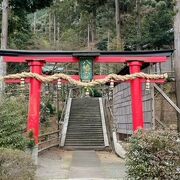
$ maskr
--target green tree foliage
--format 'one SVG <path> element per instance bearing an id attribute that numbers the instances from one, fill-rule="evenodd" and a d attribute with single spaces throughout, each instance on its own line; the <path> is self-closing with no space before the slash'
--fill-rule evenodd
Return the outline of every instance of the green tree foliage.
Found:
<path id="1" fill-rule="evenodd" d="M 87 49 L 88 35 L 88 24 L 89 26 L 89 39 L 93 46 L 101 50 L 116 50 L 115 3 L 116 2 L 109 0 L 100 0 L 96 1 L 92 0 L 89 1 L 85 0 L 63 0 L 59 1 L 47 0 L 27 0 L 23 1 L 19 0 L 10 0 L 9 33 L 9 47 L 15 49 L 39 49 L 74 50 Z M 121 32 L 122 42 L 125 50 L 136 50 L 138 45 L 143 49 L 158 49 L 171 48 L 173 45 L 173 28 L 174 6 L 174 0 L 137 0 L 133 1 L 127 0 L 119 0 Z M 37 15 L 36 24 L 36 34 L 31 33 L 34 25 L 34 11 Z M 137 2 L 140 2 L 139 8 L 137 8 Z M 139 19 L 137 18 L 139 13 L 140 15 Z M 138 30 L 140 35 L 138 37 Z M 140 26 L 138 29 L 138 23 Z"/>
<path id="2" fill-rule="evenodd" d="M 166 0 L 142 0 L 140 6 L 141 6 L 140 11 L 141 16 L 140 20 L 141 28 L 141 36 L 139 39 L 137 36 L 137 26 L 136 17 L 137 11 L 136 13 L 135 3 L 134 6 L 134 11 L 130 5 L 130 11 L 131 12 L 127 11 L 127 16 L 124 20 L 124 31 L 123 33 L 125 38 L 125 46 L 129 49 L 136 49 L 137 44 L 139 44 L 142 50 L 143 49 L 157 49 L 172 48 L 173 44 L 173 29 L 174 5 L 175 5 L 173 0 L 170 1 Z M 128 11 L 127 7 L 126 8 Z"/>
<path id="3" fill-rule="evenodd" d="M 53 1 L 53 0 L 9 0 L 9 20 L 8 37 L 8 47 L 12 49 L 27 49 L 28 47 L 34 43 L 32 37 L 33 35 L 30 28 L 30 25 L 27 18 L 28 13 L 31 13 L 44 8 L 50 6 Z"/>
<path id="4" fill-rule="evenodd" d="M 24 1 L 20 0 L 10 0 L 10 5 L 13 11 L 24 11 L 29 13 L 34 12 L 37 10 L 42 9 L 51 5 L 53 1 L 54 0 L 22 0 Z"/>
<path id="5" fill-rule="evenodd" d="M 88 24 L 89 26 L 89 40 L 97 49 L 104 50 L 116 50 L 116 38 L 115 15 L 115 5 L 114 1 L 107 0 L 103 1 L 102 0 L 96 1 L 79 0 L 75 1 L 71 0 L 64 0 L 62 1 L 55 1 L 51 7 L 44 12 L 44 15 L 39 16 L 40 21 L 39 24 L 45 22 L 42 28 L 40 25 L 36 35 L 43 33 L 39 37 L 40 39 L 46 37 L 47 41 L 50 34 L 51 38 L 51 42 L 49 42 L 49 48 L 67 50 L 74 50 L 87 49 L 88 41 Z M 173 28 L 174 6 L 174 0 L 169 1 L 167 0 L 137 0 L 133 1 L 127 0 L 119 0 L 121 32 L 122 42 L 125 50 L 136 50 L 138 45 L 142 49 L 157 49 L 172 48 L 173 44 Z M 42 30 L 45 26 L 49 28 L 51 22 L 50 33 L 48 29 Z M 55 33 L 56 44 L 52 41 L 54 33 Z M 31 24 L 33 24 L 33 15 L 31 15 Z M 137 9 L 137 2 L 141 3 Z M 49 22 L 49 12 L 51 16 L 51 20 Z M 54 26 L 54 16 L 56 23 Z"/>
<path id="6" fill-rule="evenodd" d="M 4 98 L 0 103 L 0 147 L 1 147 L 24 150 L 25 149 L 27 144 L 27 140 L 23 134 L 24 133 L 26 129 L 27 113 L 27 107 L 25 102 L 23 98 L 15 98 L 11 97 L 13 98 Z"/>
<path id="7" fill-rule="evenodd" d="M 151 49 L 155 47 L 155 48 L 159 49 L 165 46 L 168 46 L 168 48 L 172 48 L 173 40 L 173 23 L 174 13 L 173 11 L 174 3 L 175 2 L 166 0 L 164 1 L 151 1 L 151 4 L 149 4 L 151 10 L 149 11 L 147 16 L 143 19 L 143 31 L 144 35 L 143 39 L 145 39 L 144 42 L 145 45 L 149 45 L 147 46 Z"/>
<path id="8" fill-rule="evenodd" d="M 98 1 L 90 0 L 77 0 L 78 5 L 79 3 L 80 8 L 84 10 L 85 11 L 89 11 L 87 12 L 92 13 L 94 10 L 95 8 L 95 10 L 100 6 L 104 5 L 107 1 L 105 0 L 96 0 Z"/>
<path id="9" fill-rule="evenodd" d="M 9 0 L 9 17 L 8 36 L 8 48 L 13 49 L 29 49 L 36 48 L 37 40 L 35 36 L 33 34 L 30 27 L 30 23 L 28 20 L 27 16 L 28 14 L 44 8 L 50 6 L 53 0 Z M 24 65 L 16 65 L 8 64 L 8 68 L 7 71 L 10 72 L 18 72 L 18 70 L 24 70 L 28 67 Z"/>

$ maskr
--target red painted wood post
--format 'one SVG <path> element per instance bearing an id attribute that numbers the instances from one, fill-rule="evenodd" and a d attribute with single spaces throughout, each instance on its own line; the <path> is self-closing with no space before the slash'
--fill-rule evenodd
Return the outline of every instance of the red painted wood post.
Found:
<path id="1" fill-rule="evenodd" d="M 133 80 L 131 80 L 131 88 L 132 106 L 132 110 L 133 126 L 133 130 L 136 131 L 139 129 L 143 129 L 144 127 L 143 107 L 143 103 L 142 98 L 143 100 L 142 91 L 142 83 L 141 79 L 137 78 Z M 134 61 L 130 62 L 129 61 L 130 73 L 130 74 L 142 72 L 141 71 L 142 62 Z"/>
<path id="2" fill-rule="evenodd" d="M 29 102 L 29 106 L 28 119 L 27 130 L 30 131 L 32 130 L 34 134 L 35 142 L 37 145 L 38 143 L 39 130 L 40 124 L 40 111 L 41 93 L 41 82 L 34 78 L 30 78 L 30 91 Z M 44 61 L 40 60 L 31 60 L 33 61 L 28 61 L 31 69 L 32 74 L 33 73 L 42 74 L 42 68 L 44 64 Z"/>

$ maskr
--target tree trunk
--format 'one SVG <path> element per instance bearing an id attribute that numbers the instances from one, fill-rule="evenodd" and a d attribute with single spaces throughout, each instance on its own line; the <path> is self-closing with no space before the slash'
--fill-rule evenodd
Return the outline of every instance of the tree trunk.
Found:
<path id="1" fill-rule="evenodd" d="M 121 30 L 120 19 L 120 13 L 119 4 L 119 0 L 115 0 L 115 4 L 116 14 L 115 12 L 116 20 L 116 28 L 117 42 L 117 50 L 122 50 L 121 34 Z"/>
<path id="2" fill-rule="evenodd" d="M 8 11 L 9 1 L 7 0 L 3 0 L 2 5 L 2 26 L 1 41 L 1 49 L 7 49 L 8 33 Z M 3 57 L 1 57 L 0 60 L 0 76 L 2 76 L 6 74 L 6 64 L 7 63 L 3 62 Z M 4 84 L 1 80 L 0 83 L 0 94 L 4 89 Z"/>
<path id="3" fill-rule="evenodd" d="M 137 15 L 136 19 L 137 23 L 137 39 L 138 41 L 136 47 L 137 50 L 141 50 L 140 42 L 141 40 L 141 13 L 140 15 L 141 11 L 141 0 L 136 0 L 136 11 Z"/>
<path id="4" fill-rule="evenodd" d="M 57 46 L 59 50 L 60 45 L 59 47 L 60 41 L 60 23 L 58 23 L 57 30 Z"/>
<path id="5" fill-rule="evenodd" d="M 88 43 L 87 41 L 88 50 L 90 50 L 90 25 L 88 23 L 88 30 L 87 37 L 88 35 L 87 39 Z"/>
<path id="6" fill-rule="evenodd" d="M 34 12 L 34 28 L 33 29 L 35 35 L 36 33 L 36 12 Z"/>
<path id="7" fill-rule="evenodd" d="M 176 6 L 176 10 L 178 10 L 176 15 L 174 23 L 174 27 L 175 43 L 174 43 L 176 51 L 175 52 L 175 72 L 176 86 L 176 90 L 177 104 L 180 109 L 180 0 L 177 0 Z M 178 118 L 177 127 L 179 133 L 180 131 L 180 116 L 178 113 Z"/>
<path id="8" fill-rule="evenodd" d="M 53 22 L 54 26 L 54 31 L 53 35 L 54 47 L 56 50 L 56 15 L 54 14 L 53 18 L 54 24 Z"/>
<path id="9" fill-rule="evenodd" d="M 96 8 L 94 8 L 92 14 L 93 18 L 92 16 L 92 44 L 93 48 L 92 46 L 93 49 L 95 47 L 96 35 Z"/>
<path id="10" fill-rule="evenodd" d="M 51 13 L 49 11 L 49 42 L 51 43 L 52 42 L 51 39 L 52 35 L 51 37 L 51 32 L 52 22 L 51 17 Z"/>

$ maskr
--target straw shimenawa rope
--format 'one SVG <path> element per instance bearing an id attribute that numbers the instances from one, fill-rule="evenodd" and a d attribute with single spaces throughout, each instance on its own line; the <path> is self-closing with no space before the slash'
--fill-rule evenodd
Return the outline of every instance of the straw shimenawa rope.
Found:
<path id="1" fill-rule="evenodd" d="M 30 72 L 23 72 L 21 73 L 8 75 L 1 77 L 0 76 L 0 81 L 8 79 L 13 79 L 30 78 L 34 78 L 44 83 L 49 83 L 56 80 L 60 79 L 67 80 L 69 83 L 74 85 L 86 87 L 90 87 L 98 85 L 107 84 L 105 83 L 112 81 L 110 80 L 118 81 L 122 81 L 122 82 L 139 78 L 151 80 L 166 79 L 168 78 L 167 72 L 166 74 L 157 75 L 159 74 L 146 74 L 142 72 L 140 73 L 136 73 L 128 75 L 124 75 L 110 74 L 108 75 L 103 79 L 94 80 L 90 82 L 83 82 L 75 80 L 68 75 L 60 73 L 61 74 L 56 74 L 48 76 L 45 76 Z"/>

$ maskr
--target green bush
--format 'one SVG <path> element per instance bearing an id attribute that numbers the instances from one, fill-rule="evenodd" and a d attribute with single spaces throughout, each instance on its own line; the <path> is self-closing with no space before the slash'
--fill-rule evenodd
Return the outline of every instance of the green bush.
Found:
<path id="1" fill-rule="evenodd" d="M 180 179 L 180 139 L 178 134 L 177 133 L 167 132 L 168 131 L 162 132 L 158 131 L 158 132 L 153 131 L 145 132 L 139 131 L 139 132 L 133 135 L 130 139 L 130 145 L 128 149 L 127 158 L 126 163 L 128 171 L 128 177 L 131 179 L 140 179 L 144 180 L 145 179 L 152 180 L 156 179 L 161 180 L 176 180 Z"/>
<path id="2" fill-rule="evenodd" d="M 21 180 L 33 180 L 35 179 L 35 175 L 36 167 L 33 162 L 30 156 L 28 156 L 25 152 L 18 150 L 14 150 L 2 148 L 0 148 L 0 179 L 3 180 L 16 180 L 14 179 Z"/>
<path id="3" fill-rule="evenodd" d="M 27 108 L 26 103 L 23 97 L 17 97 L 19 98 L 12 97 L 11 98 L 7 98 L 1 99 L 0 104 L 0 147 L 1 147 L 24 150 L 26 148 L 27 142 L 27 138 L 22 134 L 25 132 L 27 123 Z"/>
<path id="4" fill-rule="evenodd" d="M 92 96 L 97 97 L 102 97 L 102 93 L 100 92 L 101 91 L 95 88 L 92 89 L 93 93 Z"/>

